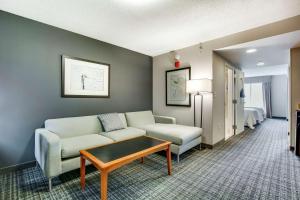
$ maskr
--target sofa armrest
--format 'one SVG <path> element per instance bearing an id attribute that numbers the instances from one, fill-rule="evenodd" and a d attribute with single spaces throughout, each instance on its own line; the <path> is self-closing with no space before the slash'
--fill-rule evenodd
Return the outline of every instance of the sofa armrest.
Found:
<path id="1" fill-rule="evenodd" d="M 35 134 L 35 155 L 36 159 L 43 171 L 45 175 L 49 178 L 56 176 L 62 173 L 61 149 L 61 142 L 59 137 L 55 134 L 45 129 L 40 128 L 42 129 L 36 129 Z"/>
<path id="2" fill-rule="evenodd" d="M 176 118 L 173 117 L 161 116 L 154 115 L 155 122 L 157 123 L 172 124 L 176 124 Z"/>

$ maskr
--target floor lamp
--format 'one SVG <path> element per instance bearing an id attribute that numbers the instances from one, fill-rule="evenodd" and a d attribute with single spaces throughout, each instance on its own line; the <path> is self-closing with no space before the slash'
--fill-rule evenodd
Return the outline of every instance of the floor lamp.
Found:
<path id="1" fill-rule="evenodd" d="M 196 126 L 196 108 L 195 104 L 196 96 L 200 96 L 201 98 L 201 113 L 200 124 L 200 128 L 203 128 L 203 95 L 207 93 L 211 93 L 212 91 L 212 81 L 209 79 L 193 79 L 187 81 L 187 93 L 193 94 L 194 96 L 194 126 Z"/>

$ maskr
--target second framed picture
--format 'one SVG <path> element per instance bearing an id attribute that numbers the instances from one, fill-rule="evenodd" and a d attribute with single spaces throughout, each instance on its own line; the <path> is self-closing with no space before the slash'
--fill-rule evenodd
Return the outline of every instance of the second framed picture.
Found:
<path id="1" fill-rule="evenodd" d="M 191 100 L 190 96 L 191 95 L 186 92 L 186 88 L 187 80 L 190 80 L 191 72 L 191 67 L 187 67 L 183 68 L 171 70 L 166 71 L 166 105 L 169 106 L 183 106 L 190 107 L 191 105 Z"/>

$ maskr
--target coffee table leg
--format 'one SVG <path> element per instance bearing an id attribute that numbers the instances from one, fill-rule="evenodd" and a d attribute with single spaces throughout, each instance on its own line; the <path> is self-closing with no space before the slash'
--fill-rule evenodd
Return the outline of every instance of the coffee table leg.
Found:
<path id="1" fill-rule="evenodd" d="M 101 200 L 107 200 L 107 186 L 108 176 L 108 172 L 106 171 L 101 171 L 100 175 L 101 177 L 101 184 L 100 182 L 101 188 Z"/>
<path id="2" fill-rule="evenodd" d="M 168 145 L 166 152 L 167 159 L 168 169 L 168 175 L 171 175 L 171 164 L 172 166 L 171 160 L 171 156 L 170 145 Z"/>
<path id="3" fill-rule="evenodd" d="M 141 162 L 143 165 L 144 161 L 144 157 L 141 158 Z"/>
<path id="4" fill-rule="evenodd" d="M 85 158 L 82 156 L 80 156 L 80 173 L 81 187 L 83 191 L 85 188 L 85 167 L 86 169 L 85 162 Z"/>

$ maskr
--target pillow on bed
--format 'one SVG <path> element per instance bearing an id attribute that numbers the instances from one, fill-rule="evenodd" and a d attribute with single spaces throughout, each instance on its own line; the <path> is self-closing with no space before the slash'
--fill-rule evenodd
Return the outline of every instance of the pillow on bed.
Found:
<path id="1" fill-rule="evenodd" d="M 126 128 L 120 117 L 118 113 L 108 113 L 106 114 L 102 114 L 98 115 L 98 119 L 99 119 L 106 133 L 112 131 Z"/>

